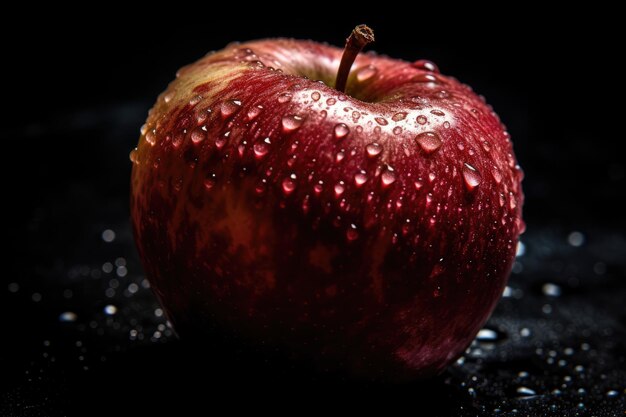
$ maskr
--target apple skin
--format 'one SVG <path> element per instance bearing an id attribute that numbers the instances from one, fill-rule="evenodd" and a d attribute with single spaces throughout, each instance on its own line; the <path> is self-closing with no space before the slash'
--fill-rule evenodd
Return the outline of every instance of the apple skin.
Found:
<path id="1" fill-rule="evenodd" d="M 395 381 L 434 376 L 461 355 L 491 313 L 501 295 L 513 262 L 518 236 L 523 230 L 521 172 L 514 156 L 508 133 L 492 109 L 467 86 L 441 74 L 429 61 L 406 62 L 368 53 L 356 57 L 345 94 L 331 88 L 343 50 L 310 41 L 276 39 L 233 44 L 182 69 L 151 110 L 132 160 L 131 209 L 135 238 L 146 275 L 179 335 L 190 338 L 216 329 L 250 346 L 283 352 L 285 356 L 303 358 L 322 370 L 338 371 L 357 378 Z"/>

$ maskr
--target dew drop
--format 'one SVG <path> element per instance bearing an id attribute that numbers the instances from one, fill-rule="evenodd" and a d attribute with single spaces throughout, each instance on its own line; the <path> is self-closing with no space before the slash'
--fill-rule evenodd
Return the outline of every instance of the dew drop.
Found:
<path id="1" fill-rule="evenodd" d="M 282 188 L 285 195 L 289 195 L 295 190 L 296 186 L 295 181 L 296 177 L 294 173 L 289 177 L 285 178 L 282 182 Z"/>
<path id="2" fill-rule="evenodd" d="M 431 83 L 429 82 L 435 83 L 439 80 L 438 79 L 435 75 L 426 73 L 421 73 L 423 74 L 418 74 L 412 78 L 412 81 L 420 83 Z"/>
<path id="3" fill-rule="evenodd" d="M 343 123 L 340 123 L 335 126 L 334 130 L 334 134 L 336 139 L 341 139 L 348 135 L 350 131 L 347 125 Z"/>
<path id="4" fill-rule="evenodd" d="M 430 172 L 428 176 L 430 182 L 433 182 L 435 180 L 436 176 L 434 172 Z"/>
<path id="5" fill-rule="evenodd" d="M 140 128 L 140 133 L 141 135 L 145 135 L 146 134 L 148 130 L 148 126 L 145 124 L 143 124 Z"/>
<path id="6" fill-rule="evenodd" d="M 416 136 L 416 140 L 419 146 L 428 154 L 430 154 L 438 150 L 441 146 L 442 142 L 438 134 L 434 132 L 423 132 Z"/>
<path id="7" fill-rule="evenodd" d="M 168 103 L 173 99 L 175 92 L 171 91 L 173 92 L 170 92 L 166 93 L 163 97 L 165 103 Z"/>
<path id="8" fill-rule="evenodd" d="M 345 185 L 343 181 L 341 181 L 334 186 L 335 197 L 337 198 L 341 196 L 344 193 L 345 189 Z"/>
<path id="9" fill-rule="evenodd" d="M 446 129 L 449 129 L 451 125 L 450 124 L 448 121 L 446 121 L 443 123 L 443 127 Z"/>
<path id="10" fill-rule="evenodd" d="M 343 160 L 345 156 L 345 152 L 342 150 L 336 153 L 335 160 L 337 163 L 342 161 Z"/>
<path id="11" fill-rule="evenodd" d="M 153 146 L 155 145 L 156 141 L 156 133 L 154 129 L 151 130 L 150 130 L 145 134 L 145 138 L 148 143 Z"/>
<path id="12" fill-rule="evenodd" d="M 500 184 L 502 180 L 502 175 L 499 169 L 495 167 L 493 167 L 492 171 L 492 175 L 497 184 Z"/>
<path id="13" fill-rule="evenodd" d="M 281 103 L 286 103 L 292 100 L 292 94 L 287 92 L 284 93 L 281 93 L 278 97 L 278 102 Z"/>
<path id="14" fill-rule="evenodd" d="M 610 390 L 606 392 L 606 396 L 610 398 L 613 398 L 618 396 L 620 394 L 615 390 Z"/>
<path id="15" fill-rule="evenodd" d="M 509 194 L 509 204 L 511 209 L 515 209 L 517 206 L 517 202 L 515 197 L 513 193 L 511 191 Z"/>
<path id="16" fill-rule="evenodd" d="M 423 125 L 427 123 L 427 118 L 425 116 L 421 115 L 416 118 L 417 122 L 421 125 Z"/>
<path id="17" fill-rule="evenodd" d="M 220 111 L 222 116 L 225 118 L 231 116 L 239 110 L 241 106 L 241 101 L 237 100 L 229 100 L 224 102 L 223 102 L 220 107 Z"/>
<path id="18" fill-rule="evenodd" d="M 365 171 L 362 170 L 357 173 L 356 173 L 354 177 L 354 181 L 357 187 L 359 187 L 363 185 L 367 180 L 367 176 Z"/>
<path id="19" fill-rule="evenodd" d="M 500 207 L 502 207 L 504 206 L 506 202 L 506 198 L 504 194 L 503 193 L 499 193 L 499 201 Z"/>
<path id="20" fill-rule="evenodd" d="M 400 112 L 393 115 L 392 120 L 397 122 L 405 119 L 407 115 L 407 113 L 405 112 Z"/>
<path id="21" fill-rule="evenodd" d="M 347 240 L 351 242 L 356 240 L 359 236 L 356 225 L 352 224 L 351 224 L 349 228 L 347 229 L 346 236 Z"/>
<path id="22" fill-rule="evenodd" d="M 482 342 L 489 341 L 495 341 L 499 338 L 497 332 L 491 329 L 483 328 L 478 333 L 476 337 L 477 340 Z"/>
<path id="23" fill-rule="evenodd" d="M 355 121 L 359 119 L 361 116 L 360 112 L 356 111 L 353 111 L 352 113 L 352 117 Z"/>
<path id="24" fill-rule="evenodd" d="M 416 190 L 420 190 L 423 186 L 423 181 L 419 180 L 415 181 L 414 182 L 414 186 Z"/>
<path id="25" fill-rule="evenodd" d="M 320 195 L 323 190 L 323 181 L 320 180 L 317 184 L 315 184 L 313 188 L 316 195 Z"/>
<path id="26" fill-rule="evenodd" d="M 336 102 L 336 99 L 331 97 L 326 100 L 326 104 L 329 106 L 333 106 Z"/>
<path id="27" fill-rule="evenodd" d="M 294 131 L 301 127 L 302 124 L 304 119 L 300 116 L 296 115 L 287 115 L 282 118 L 282 123 L 283 131 L 286 133 Z"/>
<path id="28" fill-rule="evenodd" d="M 382 148 L 383 149 L 381 145 L 375 142 L 371 143 L 366 146 L 366 152 L 368 156 L 373 158 L 377 156 L 382 152 Z"/>
<path id="29" fill-rule="evenodd" d="M 402 132 L 402 128 L 400 126 L 396 126 L 395 128 L 394 126 L 393 133 L 396 135 L 400 135 Z"/>
<path id="30" fill-rule="evenodd" d="M 491 144 L 488 141 L 484 140 L 486 141 L 482 141 L 482 146 L 483 148 L 486 152 L 490 152 L 491 148 Z"/>
<path id="31" fill-rule="evenodd" d="M 319 101 L 321 97 L 321 94 L 318 92 L 316 91 L 311 94 L 311 98 L 315 101 Z"/>
<path id="32" fill-rule="evenodd" d="M 396 175 L 392 167 L 391 166 L 387 166 L 385 171 L 382 173 L 381 178 L 381 182 L 384 188 L 392 184 L 396 181 Z"/>
<path id="33" fill-rule="evenodd" d="M 555 297 L 559 297 L 561 294 L 561 289 L 558 285 L 551 283 L 547 283 L 542 286 L 542 293 L 547 296 Z"/>
<path id="34" fill-rule="evenodd" d="M 439 70 L 436 64 L 431 61 L 423 59 L 413 62 L 412 65 L 413 67 L 419 69 L 426 71 L 437 73 L 439 73 Z"/>
<path id="35" fill-rule="evenodd" d="M 376 117 L 375 120 L 378 124 L 384 126 L 388 124 L 388 122 L 385 118 L 381 117 Z"/>
<path id="36" fill-rule="evenodd" d="M 253 151 L 255 155 L 258 159 L 259 159 L 263 157 L 267 154 L 269 150 L 269 146 L 270 142 L 269 138 L 266 138 L 263 142 L 259 142 L 253 145 Z"/>
<path id="37" fill-rule="evenodd" d="M 480 174 L 476 169 L 476 168 L 471 165 L 467 163 L 464 163 L 463 170 L 463 174 L 464 180 L 466 187 L 470 192 L 480 185 L 482 178 Z"/>
<path id="38" fill-rule="evenodd" d="M 134 149 L 130 151 L 129 156 L 130 161 L 134 164 L 139 164 L 139 159 L 138 152 L 137 148 L 134 148 Z"/>
<path id="39" fill-rule="evenodd" d="M 205 139 L 206 135 L 204 131 L 200 128 L 196 128 L 192 131 L 191 135 L 191 139 L 194 144 L 197 144 L 201 142 Z"/>
<path id="40" fill-rule="evenodd" d="M 516 389 L 517 393 L 521 396 L 532 396 L 536 395 L 536 392 L 532 389 L 527 387 L 521 386 Z"/>
<path id="41" fill-rule="evenodd" d="M 367 65 L 358 69 L 356 73 L 357 81 L 360 82 L 364 82 L 372 78 L 377 72 L 377 68 L 371 65 Z"/>
<path id="42" fill-rule="evenodd" d="M 437 116 L 445 116 L 445 113 L 443 111 L 435 109 L 436 110 L 431 110 L 430 113 Z"/>
<path id="43" fill-rule="evenodd" d="M 259 116 L 263 109 L 263 106 L 259 105 L 258 105 L 250 108 L 247 113 L 247 117 L 249 121 L 251 121 L 255 119 L 255 118 Z"/>

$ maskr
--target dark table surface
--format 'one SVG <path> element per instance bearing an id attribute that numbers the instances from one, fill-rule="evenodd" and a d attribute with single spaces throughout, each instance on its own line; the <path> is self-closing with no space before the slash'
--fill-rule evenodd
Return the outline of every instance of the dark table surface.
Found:
<path id="1" fill-rule="evenodd" d="M 3 322 L 2 352 L 0 356 L 0 416 L 26 416 L 147 414 L 172 408 L 180 410 L 173 415 L 198 415 L 179 411 L 184 408 L 209 412 L 217 406 L 282 408 L 291 400 L 299 400 L 300 407 L 329 410 L 331 400 L 360 406 L 388 401 L 386 407 L 408 405 L 418 415 L 453 416 L 495 415 L 618 416 L 626 413 L 626 237 L 623 210 L 626 195 L 624 160 L 598 128 L 571 123 L 557 124 L 533 116 L 537 111 L 564 120 L 569 117 L 581 120 L 579 107 L 546 110 L 546 101 L 533 101 L 526 87 L 530 79 L 518 76 L 532 66 L 522 45 L 510 43 L 508 49 L 454 49 L 455 40 L 439 46 L 426 43 L 425 54 L 486 95 L 512 131 L 518 157 L 527 174 L 525 183 L 527 232 L 523 235 L 510 282 L 494 314 L 464 355 L 441 376 L 429 381 L 394 386 L 337 381 L 214 346 L 191 346 L 176 338 L 148 285 L 137 257 L 129 225 L 128 206 L 129 151 L 155 94 L 164 86 L 178 66 L 236 37 L 247 38 L 275 35 L 271 26 L 240 26 L 212 33 L 210 40 L 185 49 L 177 38 L 152 45 L 141 35 L 95 44 L 92 53 L 75 58 L 71 52 L 60 52 L 62 58 L 88 66 L 89 75 L 50 68 L 58 82 L 48 87 L 58 106 L 37 106 L 36 115 L 20 113 L 0 128 L 6 152 L 21 169 L 4 167 L 6 216 L 4 278 L 0 293 Z M 287 35 L 314 38 L 325 32 L 309 33 L 311 27 L 296 21 L 286 28 Z M 409 47 L 382 40 L 380 50 L 409 59 Z M 377 22 L 393 40 L 403 29 Z M 610 109 L 600 108 L 590 116 L 610 117 Z M 339 43 L 344 32 L 343 27 L 328 40 Z M 556 84 L 551 91 L 556 96 L 566 89 Z M 155 67 L 140 66 L 149 56 Z M 101 65 L 102 55 L 117 58 Z M 21 94 L 21 104 L 29 103 L 30 96 Z M 45 58 L 56 57 L 42 48 Z M 164 48 L 170 55 L 156 53 Z"/>

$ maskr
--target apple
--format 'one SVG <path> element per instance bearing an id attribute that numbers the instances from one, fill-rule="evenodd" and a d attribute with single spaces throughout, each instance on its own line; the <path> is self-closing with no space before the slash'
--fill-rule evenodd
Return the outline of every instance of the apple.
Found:
<path id="1" fill-rule="evenodd" d="M 513 262 L 518 236 L 523 232 L 521 172 L 515 158 L 508 133 L 490 106 L 469 87 L 440 72 L 434 63 L 422 59 L 412 63 L 358 51 L 374 37 L 368 27 L 358 26 L 343 49 L 310 41 L 275 39 L 232 44 L 183 68 L 151 109 L 136 149 L 132 151 L 131 209 L 134 234 L 144 269 L 171 322 L 182 338 L 216 330 L 245 344 L 305 360 L 322 370 L 337 371 L 359 378 L 396 381 L 434 376 L 461 355 L 488 317 L 502 294 Z"/>

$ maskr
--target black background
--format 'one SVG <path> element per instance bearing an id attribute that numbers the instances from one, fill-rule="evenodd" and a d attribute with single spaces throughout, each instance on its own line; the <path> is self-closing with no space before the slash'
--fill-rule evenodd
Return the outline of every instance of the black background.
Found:
<path id="1" fill-rule="evenodd" d="M 21 288 L 15 295 L 0 287 L 6 318 L 2 380 L 5 408 L 16 415 L 62 414 L 75 409 L 121 409 L 121 399 L 139 401 L 134 408 L 177 403 L 176 396 L 195 406 L 209 400 L 208 389 L 188 382 L 187 375 L 199 375 L 205 385 L 245 386 L 243 396 L 264 386 L 263 377 L 291 386 L 290 381 L 303 381 L 297 370 L 271 377 L 273 369 L 249 364 L 250 360 L 227 356 L 218 366 L 198 370 L 178 341 L 132 348 L 109 329 L 100 337 L 79 336 L 96 354 L 110 359 L 105 365 L 91 363 L 89 372 L 69 363 L 77 331 L 58 324 L 57 315 L 71 308 L 81 317 L 108 303 L 100 286 L 81 283 L 74 272 L 81 265 L 98 265 L 121 254 L 127 258 L 129 276 L 141 277 L 128 228 L 129 152 L 135 144 L 149 107 L 181 66 L 233 41 L 278 36 L 313 39 L 341 45 L 354 24 L 367 23 L 376 31 L 375 51 L 406 60 L 426 58 L 436 62 L 443 73 L 453 75 L 487 97 L 511 132 L 518 159 L 526 174 L 524 216 L 528 225 L 528 241 L 550 246 L 555 254 L 548 268 L 539 254 L 528 261 L 537 273 L 518 286 L 542 298 L 537 286 L 563 278 L 565 293 L 572 284 L 562 271 L 575 264 L 579 282 L 584 282 L 584 270 L 601 259 L 611 278 L 599 284 L 603 295 L 595 300 L 574 292 L 614 320 L 608 363 L 624 369 L 624 314 L 616 297 L 624 297 L 625 162 L 622 151 L 623 133 L 616 129 L 621 123 L 619 69 L 615 62 L 615 35 L 610 28 L 590 31 L 584 22 L 520 17 L 521 24 L 510 24 L 510 12 L 499 18 L 452 20 L 440 14 L 405 20 L 367 16 L 339 19 L 226 20 L 190 10 L 184 19 L 172 16 L 130 18 L 32 19 L 26 28 L 37 36 L 21 37 L 19 33 L 5 33 L 7 58 L 4 64 L 6 112 L 2 127 L 5 242 L 10 246 L 5 267 L 6 283 L 18 282 Z M 427 386 L 400 389 L 405 401 L 417 398 L 429 407 L 440 407 L 440 415 L 491 413 L 496 400 L 483 401 L 461 396 L 455 383 L 465 379 L 456 370 Z M 43 340 L 59 340 L 58 362 L 32 365 Z M 148 290 L 125 316 L 140 315 L 155 307 Z M 586 238 L 585 246 L 577 253 L 566 242 L 571 231 L 581 231 Z M 112 249 L 101 242 L 100 233 L 109 227 L 116 230 L 118 246 Z M 34 382 L 22 374 L 33 366 L 45 376 Z M 524 308 L 510 307 L 507 318 L 524 317 Z M 310 385 L 294 383 L 311 402 Z M 74 288 L 74 296 L 68 300 L 58 294 L 65 288 Z M 557 335 L 543 341 L 546 345 L 563 346 Z M 597 409 L 619 411 L 620 403 L 614 402 Z M 489 372 L 483 375 L 486 387 L 503 381 L 491 381 Z M 40 303 L 31 301 L 33 291 L 44 295 Z M 525 404 L 501 406 L 504 411 L 529 406 Z M 502 321 L 497 330 L 512 327 Z M 553 263 L 562 263 L 561 270 L 552 269 Z M 347 391 L 345 385 L 331 391 Z"/>

